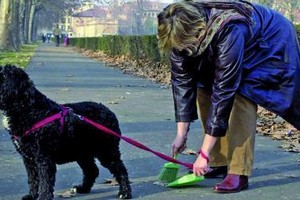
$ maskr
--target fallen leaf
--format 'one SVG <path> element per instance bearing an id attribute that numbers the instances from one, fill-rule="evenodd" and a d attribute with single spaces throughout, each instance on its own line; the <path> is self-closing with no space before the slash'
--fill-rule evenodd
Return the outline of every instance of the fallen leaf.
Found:
<path id="1" fill-rule="evenodd" d="M 104 179 L 106 180 L 102 183 L 107 184 L 108 184 L 112 186 L 116 186 L 119 185 L 115 178 L 111 178 L 113 179 Z"/>
<path id="2" fill-rule="evenodd" d="M 74 188 L 70 189 L 69 191 L 67 191 L 60 193 L 57 194 L 58 196 L 64 198 L 69 198 L 77 196 L 76 195 L 76 188 Z"/>

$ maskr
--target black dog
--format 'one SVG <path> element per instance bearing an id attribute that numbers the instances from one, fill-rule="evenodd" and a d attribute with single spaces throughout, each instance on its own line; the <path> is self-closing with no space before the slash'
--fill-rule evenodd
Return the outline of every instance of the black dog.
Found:
<path id="1" fill-rule="evenodd" d="M 33 83 L 22 69 L 12 66 L 0 67 L 0 108 L 4 113 L 8 120 L 8 128 L 18 152 L 21 154 L 28 174 L 29 190 L 29 194 L 24 196 L 22 200 L 49 200 L 53 199 L 53 194 L 55 182 L 56 168 L 56 164 L 60 164 L 77 161 L 83 172 L 83 180 L 81 185 L 75 186 L 77 193 L 89 193 L 96 179 L 99 174 L 99 170 L 95 163 L 95 158 L 113 174 L 119 184 L 119 198 L 127 199 L 131 198 L 131 189 L 127 171 L 120 157 L 119 144 L 120 138 L 109 135 L 82 120 L 80 116 L 83 116 L 103 125 L 115 132 L 121 134 L 117 118 L 114 113 L 102 104 L 93 102 L 83 102 L 60 105 L 49 99 L 35 88 Z M 32 127 L 47 118 L 61 113 L 61 118 L 47 122 L 40 127 L 35 129 Z"/>

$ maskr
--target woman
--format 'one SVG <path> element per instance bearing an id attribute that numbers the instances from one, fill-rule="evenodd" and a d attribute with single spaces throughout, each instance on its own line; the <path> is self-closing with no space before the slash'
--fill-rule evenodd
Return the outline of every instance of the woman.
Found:
<path id="1" fill-rule="evenodd" d="M 199 109 L 199 114 L 204 127 L 205 135 L 198 157 L 193 166 L 193 174 L 214 177 L 220 175 L 226 176 L 222 183 L 215 185 L 214 191 L 224 193 L 237 192 L 248 188 L 248 176 L 252 174 L 255 135 L 256 127 L 256 116 L 257 104 L 279 115 L 300 130 L 300 53 L 296 34 L 293 25 L 279 13 L 263 6 L 243 1 L 226 1 L 202 2 L 184 1 L 184 2 L 169 4 L 158 16 L 158 45 L 161 51 L 170 55 L 172 85 L 177 126 L 177 135 L 172 144 L 171 151 L 174 156 L 185 148 L 190 123 L 197 118 L 197 104 Z"/>

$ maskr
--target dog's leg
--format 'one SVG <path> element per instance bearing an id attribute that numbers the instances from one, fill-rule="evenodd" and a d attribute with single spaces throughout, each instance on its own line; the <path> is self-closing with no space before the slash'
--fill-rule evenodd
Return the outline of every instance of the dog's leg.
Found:
<path id="1" fill-rule="evenodd" d="M 22 200 L 34 200 L 38 198 L 39 179 L 38 177 L 37 166 L 35 160 L 31 158 L 25 157 L 23 157 L 23 161 L 27 172 L 28 178 L 29 190 L 29 194 L 22 197 Z"/>
<path id="2" fill-rule="evenodd" d="M 86 159 L 79 160 L 77 161 L 83 172 L 83 180 L 81 185 L 74 186 L 75 189 L 76 187 L 76 192 L 79 193 L 89 193 L 95 181 L 99 174 L 99 170 L 95 163 L 95 162 L 94 158 L 84 158 Z"/>
<path id="3" fill-rule="evenodd" d="M 55 181 L 56 171 L 56 165 L 51 158 L 47 156 L 44 154 L 40 153 L 37 159 L 38 168 L 39 178 L 40 179 L 39 192 L 38 200 L 52 200 L 54 196 L 53 194 L 54 190 Z"/>
<path id="4" fill-rule="evenodd" d="M 118 198 L 123 199 L 131 199 L 132 197 L 130 182 L 129 182 L 127 169 L 120 158 L 120 153 L 118 152 L 112 152 L 111 154 L 107 154 L 107 151 L 106 153 L 101 155 L 102 156 L 97 157 L 103 166 L 107 168 L 114 176 L 119 184 L 119 189 Z"/>

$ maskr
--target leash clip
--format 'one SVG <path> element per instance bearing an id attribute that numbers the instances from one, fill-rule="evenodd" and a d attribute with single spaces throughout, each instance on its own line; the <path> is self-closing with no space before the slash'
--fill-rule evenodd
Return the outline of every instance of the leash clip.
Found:
<path id="1" fill-rule="evenodd" d="M 78 117 L 81 121 L 84 121 L 83 117 L 80 115 L 74 113 L 74 115 Z"/>

